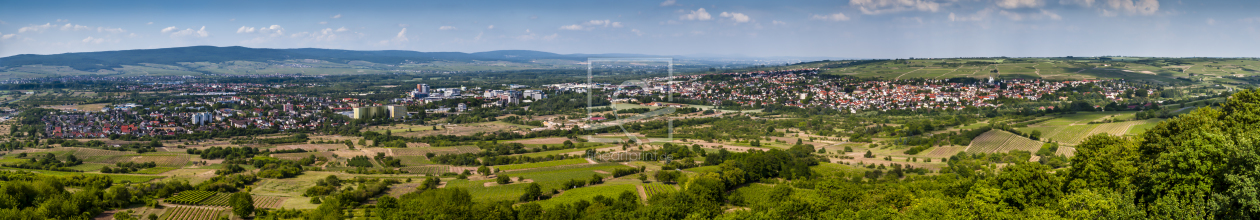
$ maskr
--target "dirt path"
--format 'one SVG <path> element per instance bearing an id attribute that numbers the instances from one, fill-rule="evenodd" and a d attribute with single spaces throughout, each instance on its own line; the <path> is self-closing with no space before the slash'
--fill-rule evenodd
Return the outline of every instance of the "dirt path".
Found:
<path id="1" fill-rule="evenodd" d="M 590 164 L 597 164 L 597 162 L 590 158 L 585 158 L 588 162 Z"/>
<path id="2" fill-rule="evenodd" d="M 1034 73 L 1040 78 L 1043 76 L 1039 73 L 1039 69 L 1036 67 L 1041 64 L 1039 63 L 1032 66 L 1034 69 Z"/>
<path id="3" fill-rule="evenodd" d="M 646 205 L 648 199 L 645 188 L 643 185 L 636 185 L 637 190 L 639 195 L 641 198 L 641 202 Z"/>

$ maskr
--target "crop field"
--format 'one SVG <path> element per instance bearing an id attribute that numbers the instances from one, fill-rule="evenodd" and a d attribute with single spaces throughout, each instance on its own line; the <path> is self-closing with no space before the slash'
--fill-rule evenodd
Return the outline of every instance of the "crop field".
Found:
<path id="1" fill-rule="evenodd" d="M 548 167 L 569 165 L 580 164 L 585 164 L 589 162 L 585 159 L 581 158 L 574 159 L 557 160 L 535 163 L 515 164 L 495 166 L 496 169 L 503 170 L 515 170 Z"/>
<path id="2" fill-rule="evenodd" d="M 190 205 L 199 203 L 208 198 L 215 196 L 218 193 L 214 192 L 195 190 L 187 190 L 179 193 L 164 200 L 164 201 L 168 203 Z"/>
<path id="3" fill-rule="evenodd" d="M 229 204 L 231 194 L 227 193 L 216 193 L 215 195 L 199 202 L 198 204 L 202 205 L 213 206 L 222 206 L 226 207 L 231 205 Z"/>
<path id="4" fill-rule="evenodd" d="M 0 167 L 0 170 L 18 170 L 54 176 L 70 176 L 74 175 L 97 176 L 106 176 L 111 178 L 116 183 L 129 182 L 136 183 L 147 182 L 155 179 L 162 178 L 162 176 L 150 175 L 141 175 L 119 174 L 100 174 L 90 173 L 70 172 L 66 172 L 42 170 L 24 169 L 18 168 Z"/>
<path id="5" fill-rule="evenodd" d="M 417 166 L 430 165 L 435 164 L 423 156 L 394 156 L 399 159 L 403 165 L 408 166 Z"/>
<path id="6" fill-rule="evenodd" d="M 177 206 L 169 208 L 163 215 L 165 216 L 161 219 L 168 220 L 212 220 L 217 219 L 218 215 L 226 209 L 207 207 Z"/>
<path id="7" fill-rule="evenodd" d="M 1056 152 L 1055 151 L 1055 155 L 1063 155 L 1068 157 L 1072 157 L 1075 155 L 1076 149 L 1073 147 L 1060 146 Z"/>
<path id="8" fill-rule="evenodd" d="M 511 176 L 514 182 L 516 177 L 523 177 L 527 179 L 532 179 L 535 183 L 539 183 L 544 191 L 552 189 L 562 189 L 562 184 L 567 181 L 574 179 L 587 180 L 597 173 L 596 170 L 612 173 L 610 172 L 617 168 L 625 168 L 629 166 L 611 163 L 601 164 L 578 165 L 562 167 L 549 167 L 517 171 L 507 171 L 499 174 Z M 528 184 L 521 184 L 515 183 L 507 185 L 502 185 L 486 187 L 482 183 L 491 182 L 495 180 L 480 180 L 476 181 L 458 180 L 452 180 L 447 183 L 447 188 L 454 187 L 460 187 L 468 189 L 475 201 L 513 200 L 518 199 L 520 193 L 524 191 Z"/>
<path id="9" fill-rule="evenodd" d="M 1086 125 L 1073 125 L 1062 128 L 1057 133 L 1052 136 L 1046 135 L 1048 140 L 1059 141 L 1057 142 L 1068 144 L 1076 144 L 1083 140 L 1086 135 L 1099 125 L 1097 124 L 1088 124 Z"/>
<path id="10" fill-rule="evenodd" d="M 1140 123 L 1130 127 L 1126 134 L 1133 135 L 1140 135 L 1144 133 L 1148 130 L 1155 127 L 1157 125 L 1163 120 L 1161 119 L 1149 119 L 1143 121 Z"/>
<path id="11" fill-rule="evenodd" d="M 124 151 L 104 150 L 100 149 L 84 148 L 65 148 L 68 149 L 74 149 L 73 155 L 79 158 L 88 158 L 102 156 L 132 155 L 136 155 L 134 152 Z"/>
<path id="12" fill-rule="evenodd" d="M 411 174 L 432 174 L 437 175 L 448 172 L 451 172 L 451 166 L 443 165 L 431 165 L 427 166 L 411 166 L 399 168 L 400 170 L 405 171 Z"/>
<path id="13" fill-rule="evenodd" d="M 600 185 L 590 186 L 575 189 L 567 190 L 560 194 L 552 198 L 538 203 L 545 208 L 550 208 L 562 204 L 571 204 L 580 200 L 590 200 L 595 197 L 601 195 L 605 197 L 615 199 L 624 192 L 632 192 L 637 198 L 638 194 L 636 185 L 623 183 L 621 184 L 608 183 Z"/>
<path id="14" fill-rule="evenodd" d="M 923 155 L 928 157 L 935 158 L 947 158 L 955 155 L 959 152 L 967 148 L 964 146 L 943 146 L 941 147 L 935 147 L 930 150 L 927 154 Z"/>
<path id="15" fill-rule="evenodd" d="M 319 152 L 326 151 L 330 149 L 339 149 L 346 148 L 346 145 L 342 144 L 298 144 L 296 145 L 288 145 L 278 146 L 272 149 L 275 150 L 283 150 L 300 149 L 315 152 Z"/>
<path id="16" fill-rule="evenodd" d="M 182 167 L 187 165 L 192 155 L 149 155 L 146 155 L 133 158 L 132 162 L 140 163 L 153 162 L 159 166 L 170 167 Z"/>
<path id="17" fill-rule="evenodd" d="M 735 191 L 742 195 L 745 202 L 750 207 L 761 205 L 766 205 L 774 202 L 770 199 L 770 192 L 774 189 L 772 185 L 757 183 L 753 183 L 737 189 Z M 792 197 L 797 198 L 802 198 L 815 197 L 819 196 L 816 190 L 808 189 L 803 189 L 795 188 L 792 194 Z"/>
<path id="18" fill-rule="evenodd" d="M 333 158 L 333 152 L 305 152 L 303 153 L 292 153 L 272 154 L 271 156 L 279 159 L 286 160 L 300 160 L 309 156 L 314 155 L 317 157 L 325 157 L 331 159 Z"/>
<path id="19" fill-rule="evenodd" d="M 139 155 L 111 155 L 109 156 L 99 156 L 83 158 L 83 162 L 95 163 L 114 164 L 119 162 L 123 162 L 132 161 L 132 159 Z"/>
<path id="20" fill-rule="evenodd" d="M 139 174 L 159 174 L 178 169 L 179 168 L 169 167 L 153 167 L 155 168 L 150 168 L 142 170 L 137 171 L 134 173 Z M 96 170 L 100 170 L 99 168 Z"/>
<path id="21" fill-rule="evenodd" d="M 1005 131 L 995 130 L 984 133 L 977 137 L 966 150 L 969 153 L 983 153 L 1006 152 L 1013 150 L 1035 151 L 1040 148 L 1043 143 L 1010 133 Z"/>
<path id="22" fill-rule="evenodd" d="M 670 192 L 676 192 L 677 190 L 674 185 L 670 185 L 659 183 L 652 183 L 644 186 L 648 199 L 655 195 Z"/>
<path id="23" fill-rule="evenodd" d="M 450 154 L 475 153 L 480 152 L 480 148 L 473 146 L 461 146 L 459 147 L 433 147 L 413 148 L 395 149 L 391 149 L 396 156 L 423 156 L 427 153 L 431 152 L 437 155 Z"/>
<path id="24" fill-rule="evenodd" d="M 252 195 L 254 202 L 254 206 L 257 208 L 270 208 L 274 209 L 276 208 L 280 208 L 286 199 L 286 198 L 282 197 L 270 196 L 266 196 Z"/>
<path id="25" fill-rule="evenodd" d="M 1125 135 L 1129 131 L 1132 126 L 1143 123 L 1143 121 L 1128 121 L 1126 122 L 1110 123 L 1100 124 L 1092 131 L 1085 137 L 1091 136 L 1097 134 L 1103 133 L 1115 136 L 1121 136 Z"/>

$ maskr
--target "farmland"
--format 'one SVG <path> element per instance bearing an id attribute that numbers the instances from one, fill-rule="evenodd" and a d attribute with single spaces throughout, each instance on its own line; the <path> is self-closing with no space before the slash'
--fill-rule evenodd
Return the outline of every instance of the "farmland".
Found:
<path id="1" fill-rule="evenodd" d="M 538 203 L 545 208 L 555 207 L 554 206 L 562 204 L 569 204 L 581 200 L 589 200 L 597 196 L 603 196 L 609 198 L 618 198 L 618 196 L 624 192 L 630 192 L 637 196 L 638 196 L 636 185 L 628 183 L 607 183 L 605 184 L 597 185 L 567 190 L 560 194 L 547 200 Z"/>
<path id="2" fill-rule="evenodd" d="M 546 167 L 561 166 L 569 165 L 582 164 L 588 163 L 587 159 L 579 158 L 574 159 L 570 159 L 541 162 L 536 163 L 516 164 L 495 166 L 496 169 L 503 170 L 514 170 L 529 169 Z"/>
<path id="3" fill-rule="evenodd" d="M 215 220 L 221 213 L 226 211 L 226 209 L 209 207 L 187 206 L 175 206 L 168 209 L 163 215 L 162 219 L 167 220 Z"/>
<path id="4" fill-rule="evenodd" d="M 191 190 L 187 191 L 181 192 L 176 195 L 166 199 L 165 201 L 169 203 L 189 205 L 198 204 L 202 201 L 215 196 L 218 193 L 206 191 Z"/>
<path id="5" fill-rule="evenodd" d="M 676 192 L 677 190 L 674 185 L 668 185 L 660 183 L 653 183 L 644 185 L 646 195 L 650 198 L 655 195 L 665 193 Z"/>
<path id="6" fill-rule="evenodd" d="M 977 137 L 966 150 L 969 153 L 984 153 L 1007 152 L 1012 150 L 1035 151 L 1041 147 L 1043 143 L 1010 133 L 1005 131 L 995 130 L 984 133 Z"/>

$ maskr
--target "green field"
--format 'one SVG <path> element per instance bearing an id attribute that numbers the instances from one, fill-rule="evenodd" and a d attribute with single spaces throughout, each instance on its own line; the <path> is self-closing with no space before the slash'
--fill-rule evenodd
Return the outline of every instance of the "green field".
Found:
<path id="1" fill-rule="evenodd" d="M 570 204 L 582 200 L 590 200 L 597 196 L 602 196 L 615 199 L 624 192 L 631 192 L 638 198 L 638 191 L 636 185 L 630 182 L 621 181 L 621 182 L 611 183 L 613 182 L 598 185 L 585 187 L 563 191 L 562 193 L 549 199 L 538 202 L 543 208 L 550 208 L 562 204 Z"/>
<path id="2" fill-rule="evenodd" d="M 1042 142 L 1036 141 L 1004 131 L 998 130 L 993 130 L 976 137 L 966 151 L 969 153 L 984 153 L 1007 152 L 1012 150 L 1035 151 L 1042 146 Z"/>
<path id="3" fill-rule="evenodd" d="M 557 160 L 542 162 L 534 163 L 516 164 L 495 166 L 493 167 L 497 169 L 506 171 L 513 170 L 529 169 L 548 167 L 581 164 L 585 164 L 589 162 L 585 159 L 581 158 L 574 159 Z"/>
<path id="4" fill-rule="evenodd" d="M 547 191 L 551 189 L 561 189 L 564 182 L 574 179 L 578 179 L 584 181 L 589 180 L 593 175 L 600 174 L 594 171 L 598 170 L 610 173 L 617 168 L 627 168 L 624 165 L 609 163 L 603 164 L 590 164 L 561 167 L 549 167 L 518 171 L 507 171 L 498 174 L 501 175 L 507 175 L 511 177 L 515 183 L 517 177 L 523 177 L 541 185 L 543 190 Z M 524 191 L 528 184 L 517 183 L 487 187 L 482 185 L 487 182 L 492 182 L 495 180 L 480 180 L 476 181 L 460 180 L 449 180 L 446 187 L 461 187 L 469 190 L 475 200 L 480 201 L 509 200 L 516 200 Z M 601 174 L 600 175 L 606 176 L 609 174 Z"/>

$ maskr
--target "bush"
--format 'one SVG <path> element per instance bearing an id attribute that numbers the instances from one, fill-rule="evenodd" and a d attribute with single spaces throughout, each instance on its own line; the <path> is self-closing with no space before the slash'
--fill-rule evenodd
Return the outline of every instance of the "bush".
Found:
<path id="1" fill-rule="evenodd" d="M 496 178 L 496 182 L 501 185 L 511 183 L 511 180 L 509 176 L 505 175 L 500 175 Z"/>

